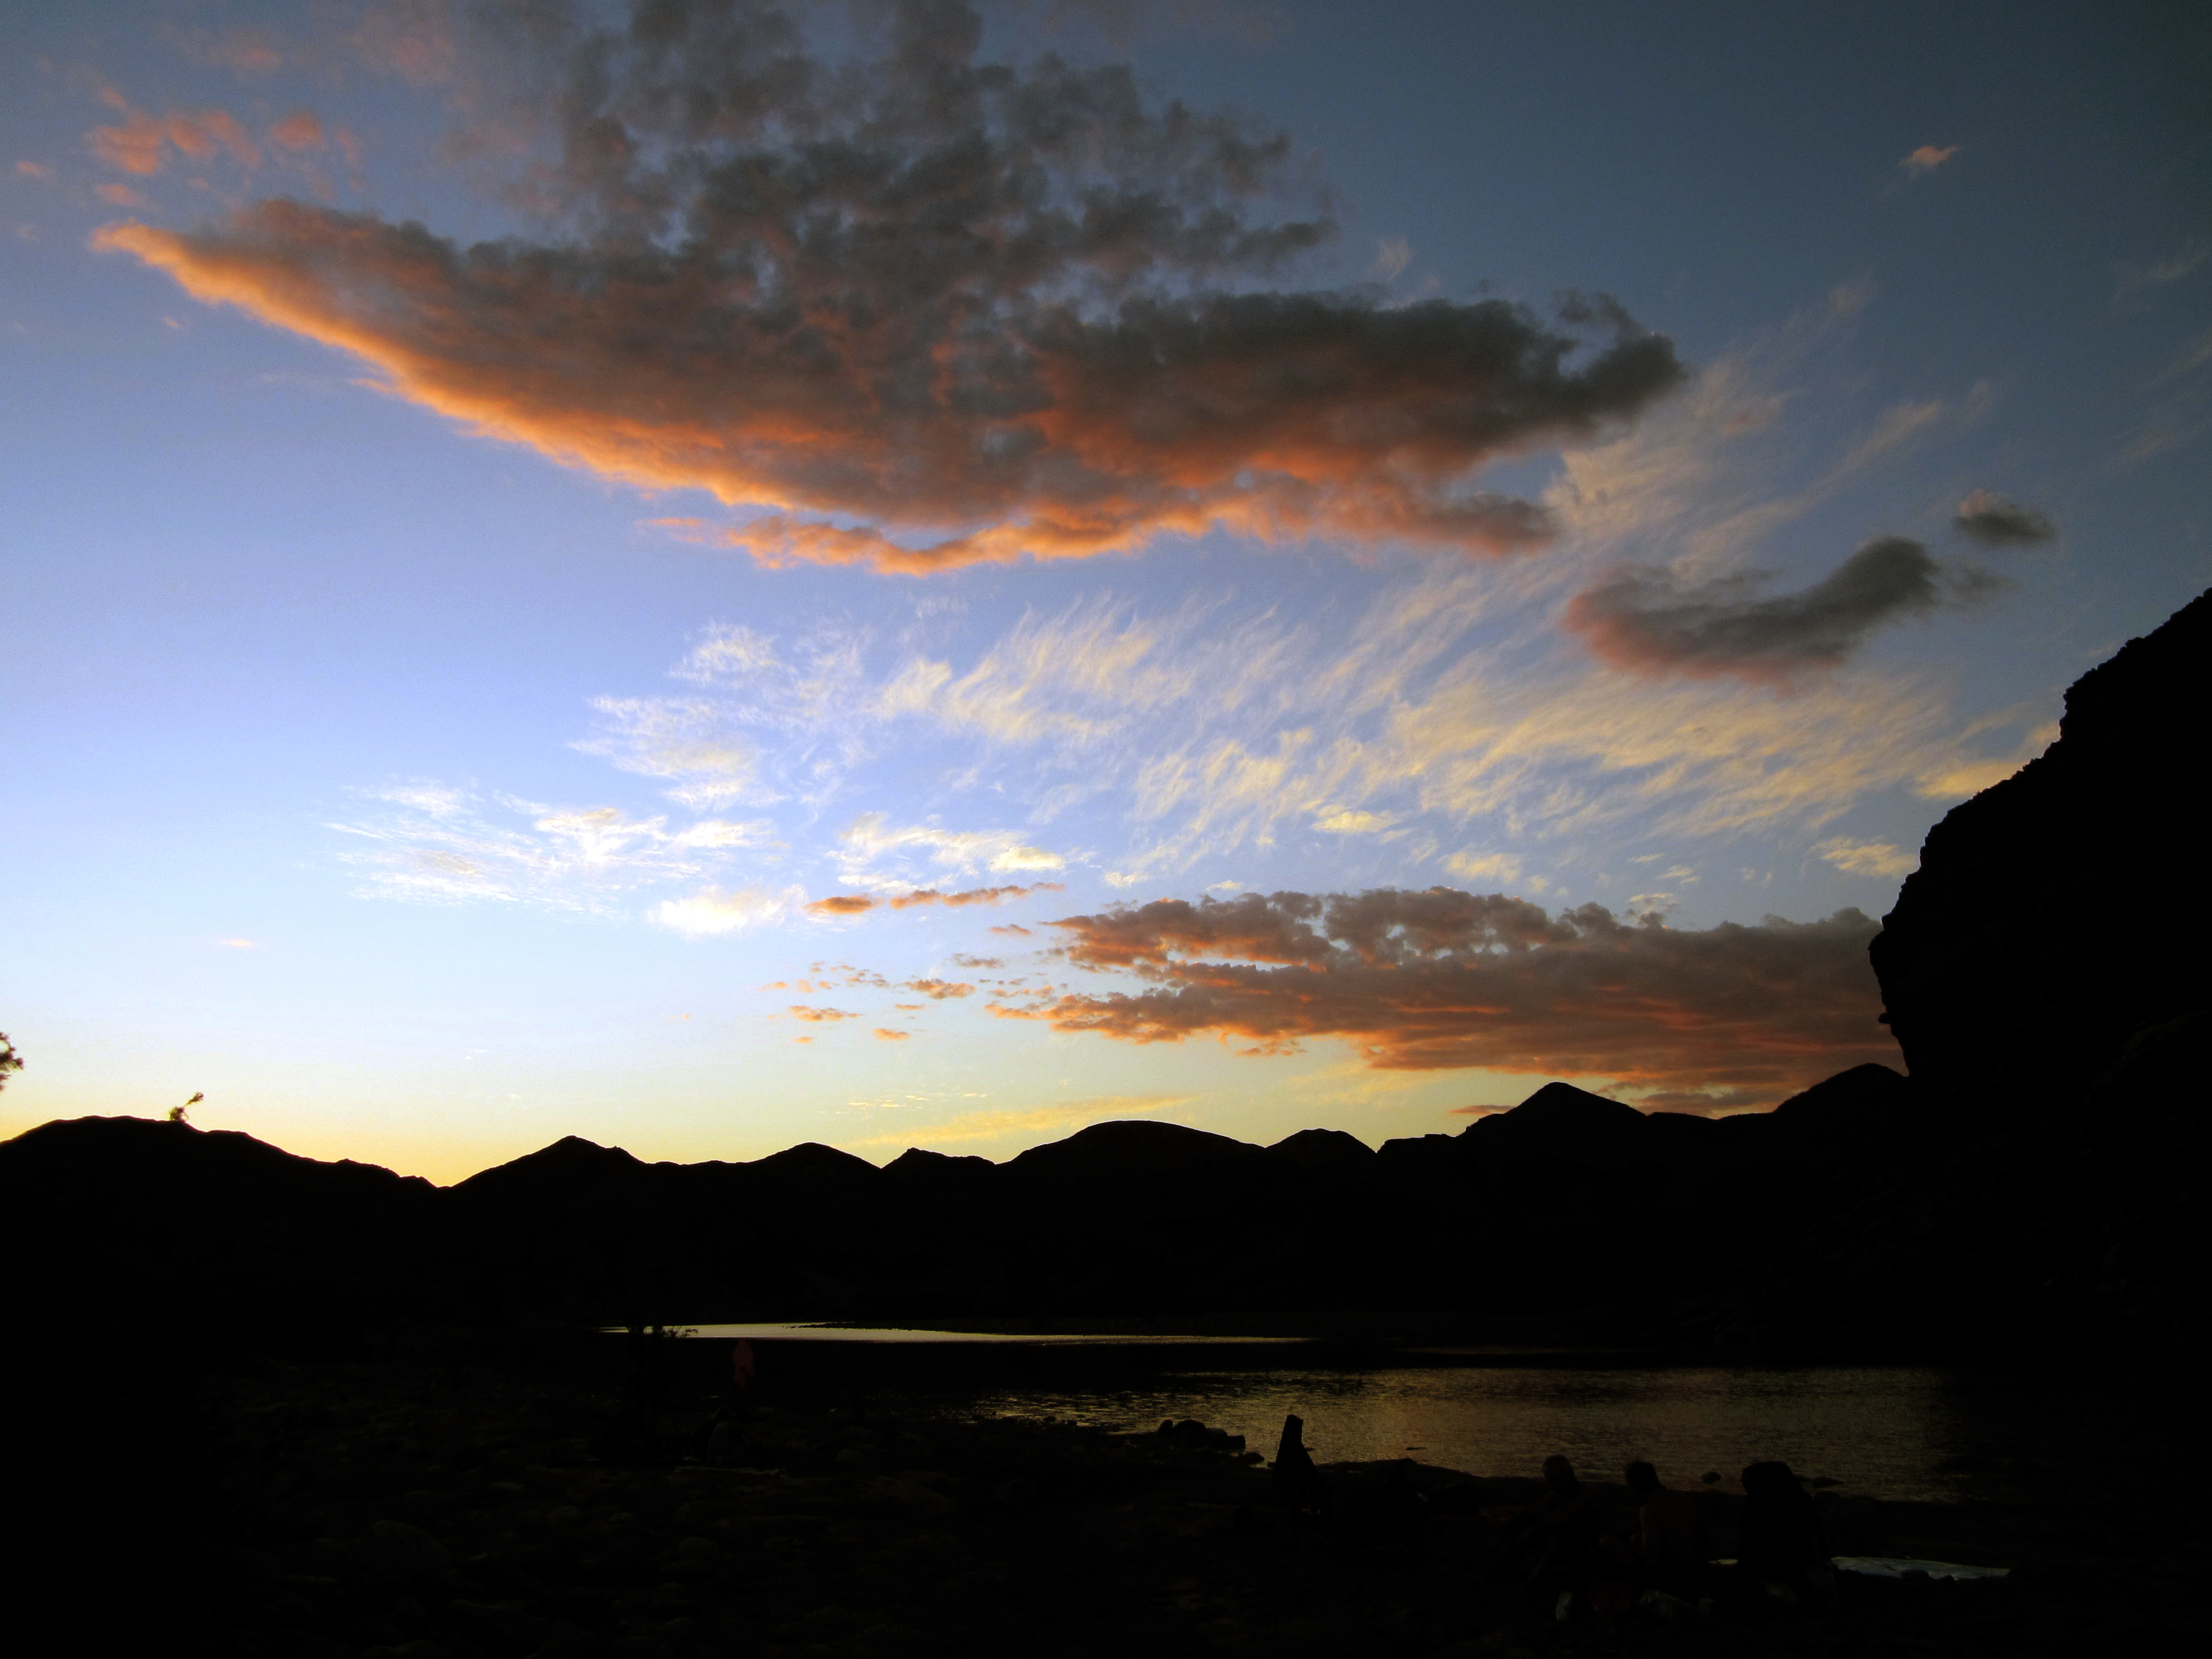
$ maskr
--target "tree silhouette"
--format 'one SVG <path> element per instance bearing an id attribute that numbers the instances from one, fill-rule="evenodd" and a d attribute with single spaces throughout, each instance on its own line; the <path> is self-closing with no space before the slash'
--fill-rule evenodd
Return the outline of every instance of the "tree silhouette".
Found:
<path id="1" fill-rule="evenodd" d="M 204 1092 L 196 1092 L 185 1104 L 171 1108 L 167 1115 L 167 1121 L 174 1122 L 187 1122 L 188 1109 L 203 1102 L 205 1097 Z"/>
<path id="2" fill-rule="evenodd" d="M 3 1090 L 11 1073 L 21 1071 L 23 1063 L 11 1041 L 4 1032 L 0 1032 L 0 1090 Z"/>

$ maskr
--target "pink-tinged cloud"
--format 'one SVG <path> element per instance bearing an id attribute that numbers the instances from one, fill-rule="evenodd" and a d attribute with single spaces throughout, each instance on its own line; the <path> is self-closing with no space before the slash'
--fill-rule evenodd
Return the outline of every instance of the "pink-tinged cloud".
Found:
<path id="1" fill-rule="evenodd" d="M 143 205 L 146 198 L 135 187 L 118 182 L 109 182 L 94 186 L 94 193 L 103 200 L 118 206 L 132 207 Z"/>
<path id="2" fill-rule="evenodd" d="M 1916 149 L 1901 160 L 1899 167 L 1910 175 L 1917 176 L 1930 172 L 1945 164 L 1960 153 L 1960 146 L 1954 144 L 1942 147 L 1925 144 Z"/>
<path id="3" fill-rule="evenodd" d="M 992 1006 L 992 1012 L 1139 1042 L 1173 1042 L 1203 1034 L 1244 1042 L 1254 1054 L 1286 1053 L 1315 1038 L 1347 1041 L 1375 1067 L 1402 1071 L 1474 1067 L 1520 1073 L 1608 1077 L 1626 1085 L 1770 1102 L 1852 1064 L 1896 1061 L 1896 1047 L 1875 1020 L 1881 1004 L 1865 950 L 1878 925 L 1855 909 L 1802 925 L 1771 917 L 1759 925 L 1675 931 L 1650 919 L 1626 924 L 1595 904 L 1553 915 L 1519 899 L 1439 888 L 1334 895 L 1248 895 L 1225 902 L 1167 901 L 1061 920 L 1069 961 L 1094 970 L 1128 972 L 1146 984 L 1140 990 L 1073 993 Z"/>
<path id="4" fill-rule="evenodd" d="M 973 994 L 975 988 L 973 984 L 933 978 L 920 978 L 902 983 L 902 988 L 939 1001 L 965 998 Z"/>
<path id="5" fill-rule="evenodd" d="M 159 118 L 131 108 L 112 93 L 106 100 L 125 111 L 128 118 L 120 125 L 95 128 L 88 137 L 93 152 L 102 161 L 137 176 L 150 176 L 163 170 L 171 147 L 194 161 L 205 161 L 224 149 L 242 167 L 251 170 L 260 163 L 261 151 L 234 117 L 222 110 L 170 113 Z"/>
<path id="6" fill-rule="evenodd" d="M 853 77 L 814 62 L 787 25 L 714 8 L 659 6 L 633 30 L 577 38 L 584 73 L 556 100 L 559 150 L 538 186 L 572 234 L 465 247 L 415 225 L 273 200 L 197 234 L 116 226 L 98 240 L 171 273 L 189 292 L 362 356 L 398 392 L 490 435 L 647 489 L 697 488 L 767 516 L 675 527 L 759 558 L 921 573 L 980 562 L 1091 556 L 1219 526 L 1270 540 L 1322 535 L 1499 554 L 1542 544 L 1553 526 L 1541 507 L 1475 487 L 1489 462 L 1591 437 L 1635 415 L 1682 378 L 1672 349 L 1603 299 L 1571 299 L 1551 320 L 1503 301 L 1382 307 L 1365 296 L 1262 287 L 1282 265 L 1334 234 L 1328 217 L 1265 219 L 1255 206 L 1288 168 L 1289 142 L 1225 118 L 1146 109 L 1126 69 L 1077 70 L 1048 57 L 1027 71 L 972 62 L 981 24 L 957 5 L 898 8 L 890 58 Z"/>
<path id="7" fill-rule="evenodd" d="M 886 897 L 866 895 L 834 895 L 811 902 L 806 907 L 811 912 L 830 915 L 861 915 L 878 908 L 903 909 L 914 907 L 939 905 L 954 908 L 996 903 L 1042 892 L 1065 890 L 1063 883 L 1041 883 L 1027 886 L 1005 885 L 951 892 L 926 889 Z"/>
<path id="8" fill-rule="evenodd" d="M 44 179 L 52 178 L 53 170 L 51 167 L 28 160 L 19 160 L 15 164 L 14 170 L 20 176 Z"/>
<path id="9" fill-rule="evenodd" d="M 302 151 L 322 149 L 327 141 L 320 120 L 311 112 L 301 112 L 279 121 L 270 129 L 270 137 L 278 146 L 288 150 Z"/>

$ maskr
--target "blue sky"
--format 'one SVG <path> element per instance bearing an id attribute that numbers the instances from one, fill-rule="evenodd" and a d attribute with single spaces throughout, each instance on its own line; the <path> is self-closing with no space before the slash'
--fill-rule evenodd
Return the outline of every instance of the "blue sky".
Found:
<path id="1" fill-rule="evenodd" d="M 753 301 L 615 306 L 625 260 L 671 258 L 682 228 L 638 231 L 644 173 L 593 172 L 555 118 L 599 10 L 112 4 L 12 18 L 0 349 L 8 354 L 6 918 L 0 1017 L 28 1063 L 0 1101 L 0 1128 L 209 1097 L 198 1121 L 449 1179 L 574 1132 L 657 1158 L 750 1157 L 813 1139 L 884 1158 L 911 1143 L 1000 1157 L 1107 1115 L 1157 1115 L 1256 1139 L 1323 1123 L 1369 1139 L 1451 1128 L 1556 1074 L 1650 1104 L 1730 1110 L 1885 1051 L 1862 942 L 1934 819 L 2048 742 L 2065 684 L 2207 585 L 2205 441 L 2212 376 L 2212 152 L 2188 105 L 2206 67 L 2206 26 L 2174 8 L 1099 7 L 987 8 L 972 54 L 945 8 L 909 25 L 955 66 L 1006 61 L 1056 117 L 1081 75 L 1126 63 L 1145 104 L 1078 172 L 1025 174 L 1038 191 L 1148 190 L 1186 212 L 1032 278 L 987 253 L 933 288 L 918 212 L 783 276 L 848 308 L 834 370 L 738 352 Z M 616 52 L 606 105 L 671 179 L 746 153 L 780 164 L 861 105 L 787 99 L 738 140 L 647 130 L 644 70 Z M 896 19 L 823 7 L 794 14 L 786 55 L 890 100 Z M 898 328 L 992 299 L 930 349 L 996 388 L 889 415 Z M 398 225 L 455 245 L 507 237 L 551 285 L 430 291 Z M 1201 207 L 1251 229 L 1321 226 L 1274 264 L 1189 253 Z M 957 155 L 957 119 L 888 115 L 862 137 L 896 162 Z M 1571 345 L 1562 368 L 1456 402 L 1498 343 Z M 729 94 L 734 70 L 694 44 L 663 77 Z M 1251 193 L 1206 144 L 1276 134 Z M 1392 899 L 1370 937 L 1348 896 L 1445 888 L 1498 902 Z M 695 41 L 769 16 L 693 7 Z M 1312 374 L 1248 398 L 1288 354 Z"/>

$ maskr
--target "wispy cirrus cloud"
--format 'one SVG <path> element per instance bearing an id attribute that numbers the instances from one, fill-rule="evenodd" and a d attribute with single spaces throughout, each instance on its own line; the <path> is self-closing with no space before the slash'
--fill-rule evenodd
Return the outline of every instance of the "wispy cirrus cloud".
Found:
<path id="1" fill-rule="evenodd" d="M 365 845 L 342 856 L 365 877 L 368 891 L 380 896 L 429 902 L 495 901 L 609 914 L 623 894 L 704 875 L 738 852 L 772 852 L 783 848 L 771 823 L 708 819 L 672 829 L 665 817 L 634 818 L 615 806 L 565 809 L 436 784 L 414 784 L 362 792 L 374 811 L 330 827 Z"/>
<path id="2" fill-rule="evenodd" d="M 711 885 L 687 896 L 661 902 L 652 912 L 653 921 L 663 928 L 692 938 L 722 937 L 781 923 L 803 913 L 806 897 L 803 889 L 794 885 L 781 889 L 756 886 L 726 891 Z"/>
<path id="3" fill-rule="evenodd" d="M 1057 871 L 1066 867 L 1067 860 L 1060 854 L 1030 843 L 1020 833 L 1009 830 L 957 830 L 928 824 L 894 826 L 884 812 L 861 813 L 839 838 L 837 855 L 848 875 L 858 882 L 871 880 L 904 883 L 902 878 L 881 868 L 887 863 L 896 868 L 916 853 L 956 873 Z"/>
<path id="4" fill-rule="evenodd" d="M 1905 876 L 1917 867 L 1917 855 L 1890 843 L 1880 842 L 1859 842 L 1840 836 L 1829 838 L 1815 844 L 1812 851 L 1825 861 L 1848 873 L 1885 878 Z"/>
<path id="5" fill-rule="evenodd" d="M 1050 56 L 1025 70 L 977 62 L 981 22 L 963 5 L 914 1 L 891 8 L 889 50 L 876 62 L 831 64 L 811 54 L 797 15 L 769 4 L 658 0 L 614 27 L 549 15 L 464 37 L 478 75 L 567 84 L 508 110 L 544 112 L 529 161 L 532 204 L 559 228 L 547 240 L 465 247 L 421 228 L 282 199 L 252 204 L 226 225 L 191 233 L 119 224 L 95 240 L 170 273 L 190 292 L 361 356 L 400 395 L 565 462 L 649 488 L 697 488 L 767 514 L 691 530 L 772 563 L 798 561 L 920 573 L 983 562 L 1087 556 L 1220 526 L 1267 540 L 1319 535 L 1501 553 L 1542 543 L 1552 527 L 1540 505 L 1481 490 L 1476 477 L 1494 459 L 1593 438 L 1671 392 L 1681 376 L 1671 347 L 1603 298 L 1570 298 L 1548 319 L 1504 300 L 1383 306 L 1367 295 L 1273 287 L 1285 265 L 1335 234 L 1326 204 L 1293 213 L 1291 141 L 1231 117 L 1146 107 L 1127 67 L 1077 68 Z M 144 123 L 111 141 L 126 166 L 151 169 L 174 134 Z M 564 343 L 556 365 L 534 343 L 556 330 Z"/>
<path id="6" fill-rule="evenodd" d="M 812 902 L 806 907 L 811 913 L 830 916 L 859 915 L 878 909 L 902 910 L 920 906 L 939 906 L 957 908 L 975 905 L 995 905 L 1007 900 L 1028 896 L 1039 892 L 1064 890 L 1064 884 L 1054 882 L 1023 886 L 1007 885 L 945 892 L 927 888 L 888 896 L 865 894 L 833 895 Z"/>

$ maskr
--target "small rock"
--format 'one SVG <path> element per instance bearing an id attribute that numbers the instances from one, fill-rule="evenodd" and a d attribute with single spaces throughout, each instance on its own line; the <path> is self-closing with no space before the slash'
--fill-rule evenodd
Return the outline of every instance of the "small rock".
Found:
<path id="1" fill-rule="evenodd" d="M 548 1523 L 556 1528 L 570 1527 L 580 1524 L 583 1518 L 581 1509 L 573 1505 L 561 1505 L 550 1510 L 547 1516 Z"/>
<path id="2" fill-rule="evenodd" d="M 365 1540 L 365 1553 L 377 1566 L 401 1578 L 428 1578 L 444 1571 L 451 1564 L 450 1555 L 440 1541 L 421 1528 L 402 1522 L 381 1519 L 373 1524 Z"/>

